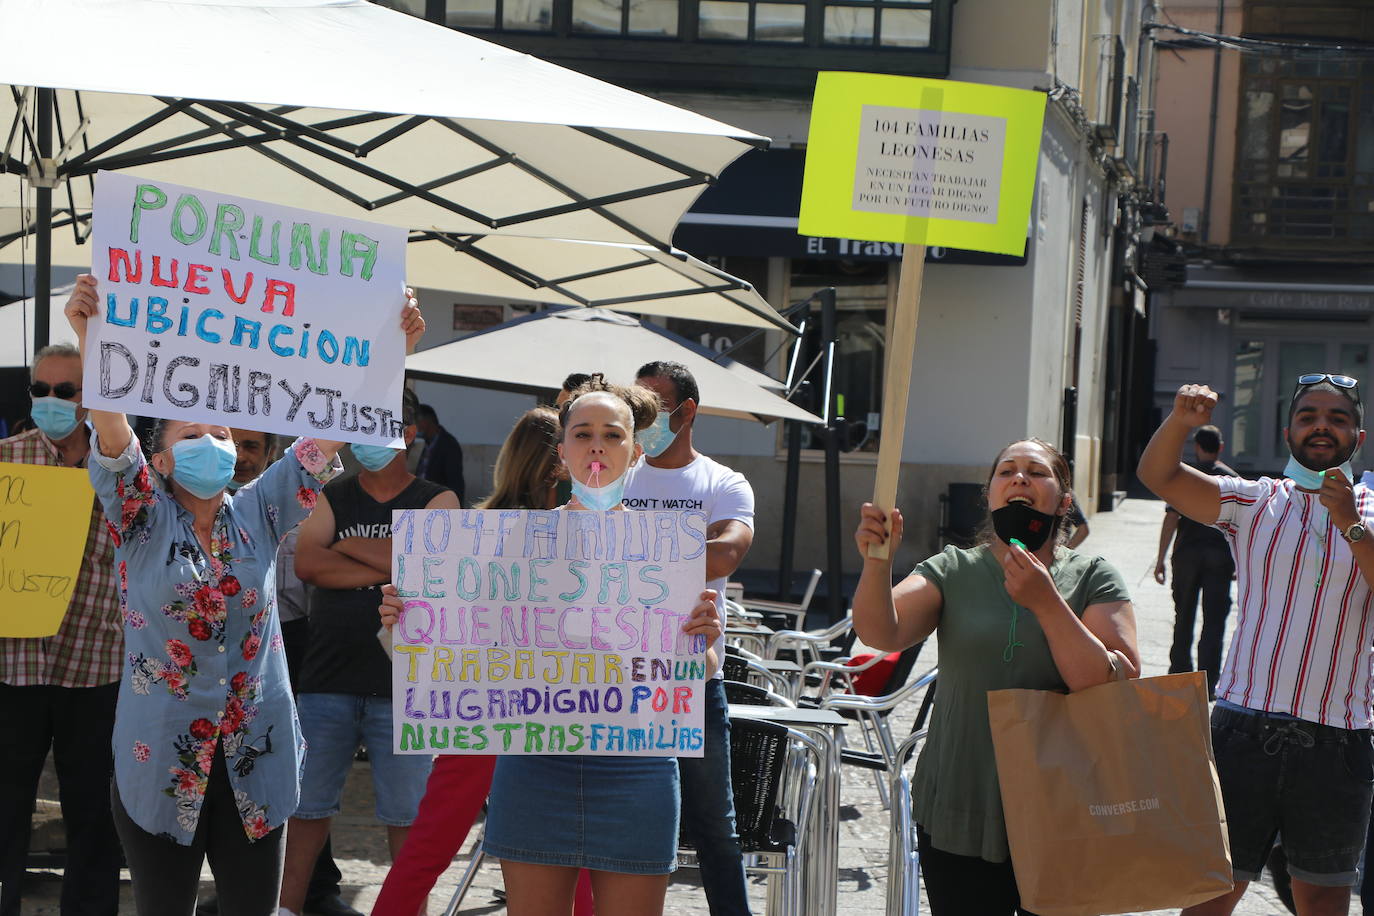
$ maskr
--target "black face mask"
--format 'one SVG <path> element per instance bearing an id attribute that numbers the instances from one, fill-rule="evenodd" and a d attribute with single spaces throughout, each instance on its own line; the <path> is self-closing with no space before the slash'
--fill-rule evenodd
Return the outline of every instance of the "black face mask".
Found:
<path id="1" fill-rule="evenodd" d="M 1020 541 L 1028 551 L 1034 552 L 1044 545 L 1055 528 L 1056 515 L 1041 512 L 1028 505 L 1021 503 L 1011 503 L 991 512 L 991 518 L 995 532 L 1000 539 L 1008 544 L 1014 538 Z"/>

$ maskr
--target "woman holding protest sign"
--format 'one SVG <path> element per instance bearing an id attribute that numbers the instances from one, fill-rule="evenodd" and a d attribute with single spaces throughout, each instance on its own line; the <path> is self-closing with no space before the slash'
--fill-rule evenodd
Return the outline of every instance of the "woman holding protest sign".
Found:
<path id="1" fill-rule="evenodd" d="M 373 916 L 413 916 L 420 911 L 439 876 L 452 864 L 488 796 L 497 757 L 484 755 L 437 755 L 417 817 L 384 882 L 373 908 Z M 517 422 L 497 455 L 492 493 L 473 508 L 550 509 L 556 505 L 554 489 L 558 476 L 557 442 L 560 424 L 556 410 L 538 406 L 526 412 Z M 592 912 L 590 884 L 580 879 L 574 916 L 589 916 Z M 383 624 L 389 626 L 396 620 L 390 605 L 383 605 Z"/>
<path id="2" fill-rule="evenodd" d="M 296 806 L 303 749 L 293 703 L 275 606 L 274 563 L 280 538 L 311 512 L 323 483 L 341 469 L 335 455 L 342 443 L 301 437 L 261 477 L 230 495 L 226 492 L 237 458 L 228 428 L 185 420 L 159 420 L 150 438 L 146 457 L 124 414 L 93 410 L 91 479 L 114 536 L 125 627 L 127 669 L 120 688 L 114 732 L 115 778 L 110 792 L 115 821 L 131 871 L 137 910 L 142 915 L 191 916 L 204 860 L 208 857 L 216 882 L 220 912 L 226 916 L 275 912 L 282 873 L 284 824 Z M 82 275 L 65 309 L 85 353 L 87 322 L 99 309 L 95 278 Z M 410 348 L 423 333 L 424 322 L 409 289 L 400 320 Z"/>
<path id="3" fill-rule="evenodd" d="M 1133 610 L 1121 575 L 1106 560 L 1084 556 L 1060 546 L 1069 533 L 1065 518 L 1073 502 L 1068 462 L 1052 445 L 1033 439 L 1012 443 L 997 454 L 985 489 L 990 515 L 978 545 L 968 550 L 951 546 L 927 560 L 894 587 L 891 566 L 904 530 L 900 511 L 892 511 L 890 536 L 885 529 L 885 512 L 866 503 L 855 538 L 865 563 L 852 605 L 855 630 L 864 643 L 884 651 L 899 651 L 938 633 L 940 649 L 939 693 L 912 786 L 923 877 L 932 914 L 1023 914 L 1010 858 L 987 706 L 987 691 L 1012 688 L 1071 692 L 1107 682 L 1121 667 L 1134 676 L 1139 670 Z M 869 557 L 869 546 L 888 544 L 887 558 Z"/>
<path id="4" fill-rule="evenodd" d="M 501 756 L 496 762 L 483 851 L 501 859 L 511 916 L 549 916 L 570 912 L 579 870 L 590 869 L 598 916 L 651 916 L 662 913 L 668 877 L 674 868 L 678 838 L 678 774 L 674 757 L 526 756 Z M 657 417 L 658 397 L 646 388 L 613 386 L 597 375 L 577 390 L 562 407 L 558 452 L 572 479 L 573 495 L 564 510 L 620 510 L 625 473 L 641 452 L 634 436 Z M 683 633 L 705 637 L 707 678 L 714 672 L 716 661 L 713 647 L 723 630 L 715 605 L 715 591 L 705 590 L 682 628 Z M 403 604 L 389 585 L 381 612 L 386 625 L 398 619 Z"/>

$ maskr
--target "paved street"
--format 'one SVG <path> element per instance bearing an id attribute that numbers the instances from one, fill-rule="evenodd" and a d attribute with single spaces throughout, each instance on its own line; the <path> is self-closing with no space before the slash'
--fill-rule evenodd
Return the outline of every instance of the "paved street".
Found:
<path id="1" fill-rule="evenodd" d="M 1120 568 L 1135 596 L 1140 632 L 1140 646 L 1147 676 L 1166 673 L 1172 622 L 1172 604 L 1167 588 L 1156 584 L 1151 576 L 1163 504 L 1144 500 L 1127 500 L 1116 512 L 1097 515 L 1091 522 L 1092 533 L 1083 549 L 1104 555 Z M 883 913 L 888 874 L 887 858 L 888 814 L 881 808 L 872 780 L 866 772 L 847 770 L 843 777 L 839 912 L 848 915 Z M 384 830 L 373 821 L 369 767 L 356 765 L 347 792 L 345 813 L 335 821 L 334 848 L 347 883 L 343 893 L 359 910 L 369 911 L 387 870 Z M 681 916 L 704 916 L 708 913 L 695 871 L 682 868 L 672 880 L 667 912 Z M 492 863 L 483 868 L 459 912 L 463 914 L 492 914 L 505 912 L 492 893 L 500 884 L 499 869 Z M 1279 916 L 1286 913 L 1266 881 L 1252 887 L 1236 912 L 1245 916 Z M 25 902 L 23 914 L 57 916 L 57 880 L 34 876 L 33 892 Z M 467 859 L 463 857 L 447 872 L 431 900 L 430 913 L 440 913 Z M 900 710 L 895 732 L 904 735 L 916 710 Z M 756 912 L 763 912 L 764 887 L 756 883 L 752 891 Z M 936 660 L 934 651 L 924 654 L 917 671 L 925 670 Z M 122 912 L 134 913 L 126 881 Z M 54 797 L 55 786 L 46 785 L 45 797 Z M 207 869 L 205 891 L 211 890 Z M 1361 912 L 1357 902 L 1350 912 Z"/>

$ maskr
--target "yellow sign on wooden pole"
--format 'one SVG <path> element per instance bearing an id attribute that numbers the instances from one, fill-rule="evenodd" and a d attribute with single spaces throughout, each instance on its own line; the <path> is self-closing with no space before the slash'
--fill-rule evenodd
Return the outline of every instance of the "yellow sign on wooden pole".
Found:
<path id="1" fill-rule="evenodd" d="M 56 635 L 69 604 L 84 554 L 91 521 L 93 492 L 86 469 L 0 463 L 0 637 L 42 637 Z"/>
<path id="2" fill-rule="evenodd" d="M 872 74 L 827 72 L 819 75 L 813 102 L 798 232 L 807 235 L 905 243 L 892 328 L 888 329 L 882 424 L 874 504 L 888 513 L 895 507 L 926 245 L 935 245 L 1013 255 L 1022 255 L 1026 243 L 1046 98 L 1043 93 L 987 85 Z M 871 549 L 871 556 L 887 556 L 885 546 Z"/>

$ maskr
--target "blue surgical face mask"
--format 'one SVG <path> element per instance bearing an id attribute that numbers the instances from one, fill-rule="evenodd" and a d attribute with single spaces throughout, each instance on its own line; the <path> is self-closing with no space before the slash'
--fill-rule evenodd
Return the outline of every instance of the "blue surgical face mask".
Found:
<path id="1" fill-rule="evenodd" d="M 49 438 L 55 440 L 63 439 L 74 431 L 79 423 L 77 416 L 78 409 L 75 403 L 67 399 L 50 396 L 32 399 L 31 417 L 40 431 Z"/>
<path id="2" fill-rule="evenodd" d="M 571 480 L 572 495 L 584 506 L 595 511 L 608 511 L 621 503 L 626 485 L 628 475 L 622 474 L 618 479 L 606 485 L 597 487 L 582 483 L 574 477 Z"/>
<path id="3" fill-rule="evenodd" d="M 233 477 L 238 454 L 232 441 L 218 439 L 211 435 L 207 434 L 197 438 L 178 441 L 171 448 L 174 465 L 172 472 L 172 479 L 193 495 L 202 499 L 209 499 L 222 492 Z"/>
<path id="4" fill-rule="evenodd" d="M 1309 490 L 1321 490 L 1324 472 L 1312 470 L 1303 465 L 1294 457 L 1290 456 L 1284 471 L 1284 476 L 1293 480 L 1301 488 Z M 1351 481 L 1355 480 L 1352 466 L 1348 460 L 1340 465 L 1339 470 Z"/>
<path id="5" fill-rule="evenodd" d="M 367 470 L 374 472 L 378 471 L 390 464 L 402 451 L 385 446 L 353 443 L 349 445 L 354 458 Z"/>
<path id="6" fill-rule="evenodd" d="M 655 458 L 659 456 L 671 446 L 676 439 L 677 433 L 670 429 L 670 417 L 681 405 L 672 412 L 660 410 L 652 424 L 636 434 L 636 439 L 646 455 L 650 458 Z"/>

